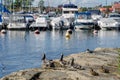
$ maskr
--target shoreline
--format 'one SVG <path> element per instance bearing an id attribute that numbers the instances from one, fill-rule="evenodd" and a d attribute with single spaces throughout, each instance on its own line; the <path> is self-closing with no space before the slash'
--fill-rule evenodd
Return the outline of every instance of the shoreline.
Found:
<path id="1" fill-rule="evenodd" d="M 14 72 L 1 78 L 0 80 L 120 80 L 120 74 L 118 72 L 118 65 L 117 61 L 119 52 L 118 53 L 118 49 L 120 50 L 120 48 L 96 48 L 93 52 L 87 52 L 75 53 L 64 57 L 64 61 L 68 62 L 72 59 L 70 58 L 74 58 L 74 65 L 72 65 L 66 64 L 63 68 L 63 64 L 62 66 L 60 62 L 59 64 L 59 59 L 53 61 L 58 64 L 53 68 L 54 67 L 47 67 L 35 68 L 31 69 L 21 70 L 17 72 Z M 101 68 L 102 67 L 104 68 Z"/>

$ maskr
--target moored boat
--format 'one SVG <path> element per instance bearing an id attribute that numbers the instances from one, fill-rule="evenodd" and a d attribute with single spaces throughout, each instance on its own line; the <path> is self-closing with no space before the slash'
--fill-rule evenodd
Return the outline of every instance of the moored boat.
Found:
<path id="1" fill-rule="evenodd" d="M 69 29 L 70 27 L 70 23 L 67 19 L 62 16 L 54 18 L 53 18 L 50 24 L 51 24 L 53 30 L 54 29 Z"/>
<path id="2" fill-rule="evenodd" d="M 110 13 L 108 17 L 106 18 L 101 18 L 98 22 L 98 24 L 102 30 L 108 30 L 117 29 L 117 31 L 120 27 L 120 14 L 116 13 Z"/>
<path id="3" fill-rule="evenodd" d="M 38 16 L 35 20 L 30 26 L 30 29 L 37 29 L 35 28 L 44 30 L 48 29 L 48 23 L 46 18 L 42 16 Z"/>
<path id="4" fill-rule="evenodd" d="M 94 22 L 92 18 L 91 17 L 91 13 L 85 12 L 79 12 L 81 13 L 77 13 L 76 12 L 75 17 L 74 26 L 75 24 L 74 28 L 76 31 L 76 29 L 79 30 L 89 30 L 94 28 Z"/>

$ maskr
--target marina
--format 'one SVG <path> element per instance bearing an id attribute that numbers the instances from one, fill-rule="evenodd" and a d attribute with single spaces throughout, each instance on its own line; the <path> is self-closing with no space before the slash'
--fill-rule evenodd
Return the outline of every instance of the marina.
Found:
<path id="1" fill-rule="evenodd" d="M 40 34 L 35 34 L 34 31 L 9 31 L 9 30 L 5 33 L 7 34 L 0 34 L 0 73 L 0 77 L 2 77 L 13 72 L 20 70 L 32 68 L 37 68 L 41 67 L 41 58 L 44 52 L 47 56 L 47 59 L 56 59 L 60 57 L 58 56 L 62 53 L 66 56 L 70 54 L 75 53 L 86 51 L 86 49 L 88 49 L 92 50 L 98 47 L 109 47 L 116 48 L 120 47 L 120 42 L 119 44 L 120 36 L 120 32 L 118 31 L 98 31 L 98 33 L 97 34 L 93 34 L 93 32 L 86 30 L 88 31 L 73 31 L 70 37 L 71 38 L 66 38 L 65 33 L 66 35 L 66 30 L 61 30 L 45 31 L 41 31 Z"/>
<path id="2" fill-rule="evenodd" d="M 19 0 L 13 0 L 9 2 L 1 0 L 0 3 L 0 78 L 1 78 L 13 72 L 34 68 L 42 68 L 42 61 L 45 61 L 45 57 L 43 60 L 42 57 L 43 53 L 48 60 L 48 63 L 51 64 L 55 59 L 59 59 L 61 54 L 62 57 L 60 61 L 63 61 L 63 62 L 59 65 L 64 64 L 63 56 L 68 56 L 72 54 L 77 54 L 82 52 L 91 53 L 92 55 L 94 49 L 98 48 L 120 48 L 120 42 L 119 44 L 120 36 L 120 1 L 115 1 L 109 5 L 107 4 L 107 0 L 106 1 L 106 5 L 101 5 L 101 3 L 100 3 L 93 7 L 83 7 L 76 2 L 69 0 L 66 3 L 65 1 L 60 3 L 55 7 L 50 5 L 50 1 L 48 0 L 47 5 L 48 6 L 44 5 L 44 0 L 40 0 L 37 6 L 33 6 L 34 0 L 25 0 L 27 1 L 22 0 L 18 1 Z M 72 60 L 70 65 L 76 68 L 77 65 L 72 64 L 74 61 L 73 57 Z M 90 67 L 91 73 L 95 71 L 91 68 Z M 69 65 L 67 65 L 67 68 L 69 68 Z M 78 65 L 77 66 L 78 67 L 82 67 Z M 101 52 L 104 53 L 104 50 Z M 78 69 L 82 69 L 84 68 L 80 68 Z M 32 78 L 29 80 L 33 80 Z M 78 80 L 77 77 L 76 80 Z M 104 60 L 102 63 L 103 64 Z"/>

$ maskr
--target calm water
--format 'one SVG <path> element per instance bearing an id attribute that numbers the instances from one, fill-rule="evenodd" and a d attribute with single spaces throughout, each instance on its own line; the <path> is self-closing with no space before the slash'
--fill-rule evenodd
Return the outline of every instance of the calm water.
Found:
<path id="1" fill-rule="evenodd" d="M 48 59 L 54 59 L 59 58 L 61 53 L 64 53 L 65 57 L 66 56 L 72 53 L 76 53 L 84 51 L 88 48 L 93 50 L 94 49 L 97 47 L 112 47 L 117 48 L 115 47 L 120 47 L 120 32 L 116 31 L 99 31 L 99 33 L 97 34 L 93 34 L 92 32 L 88 31 L 73 31 L 73 34 L 72 34 L 70 39 L 66 39 L 65 36 L 66 31 L 41 31 L 40 35 L 39 33 L 38 35 L 31 31 L 28 32 L 24 31 L 7 31 L 7 34 L 0 34 L 0 77 L 12 73 L 10 72 L 18 71 L 18 70 L 31 68 L 40 67 L 41 63 L 41 57 L 43 53 L 46 53 Z"/>

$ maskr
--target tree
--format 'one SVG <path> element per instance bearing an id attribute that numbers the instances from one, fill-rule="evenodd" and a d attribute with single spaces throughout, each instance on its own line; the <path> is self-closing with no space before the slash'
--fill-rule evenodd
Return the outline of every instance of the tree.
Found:
<path id="1" fill-rule="evenodd" d="M 21 9 L 25 8 L 29 9 L 27 8 L 31 8 L 32 2 L 35 0 L 15 0 L 14 4 L 15 8 L 21 8 Z"/>

